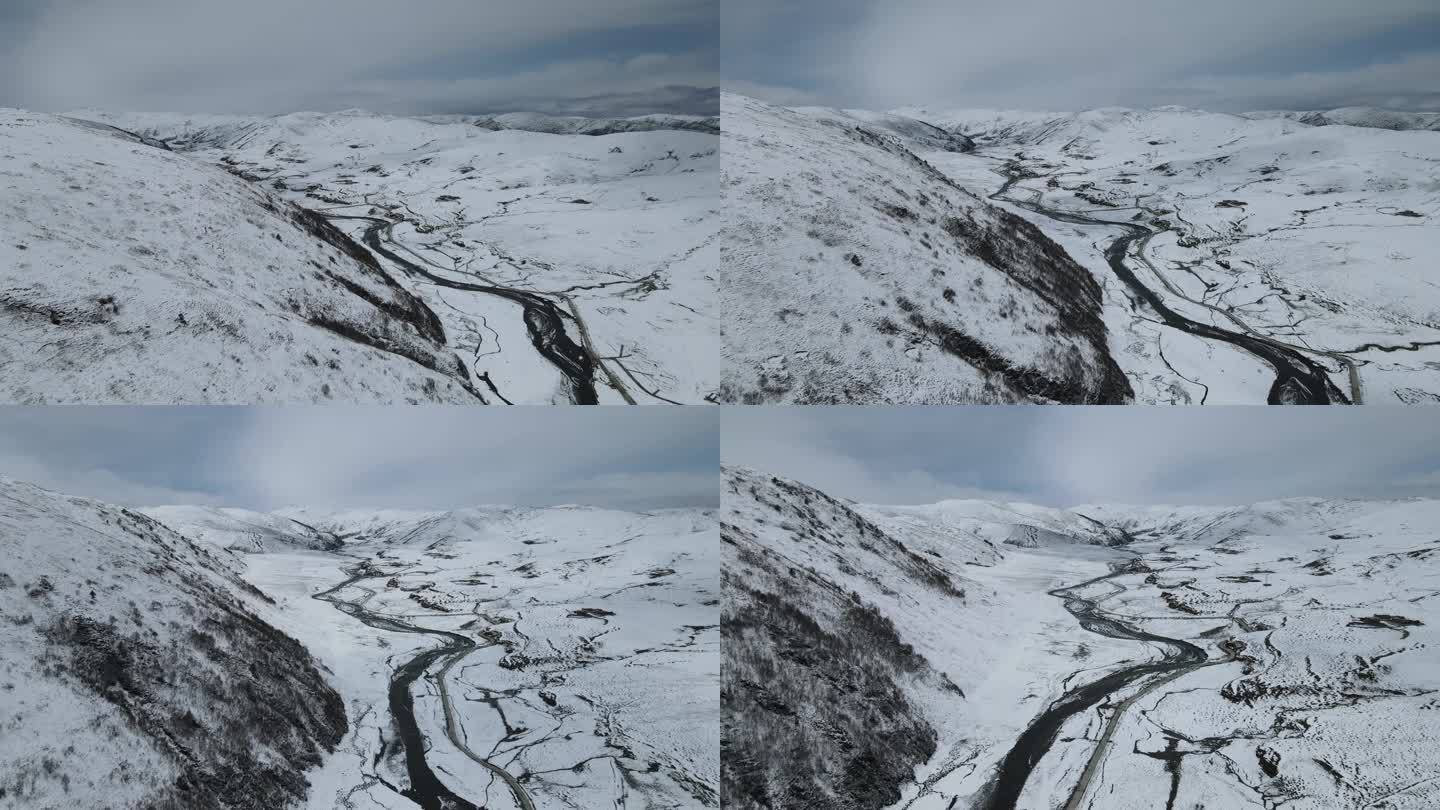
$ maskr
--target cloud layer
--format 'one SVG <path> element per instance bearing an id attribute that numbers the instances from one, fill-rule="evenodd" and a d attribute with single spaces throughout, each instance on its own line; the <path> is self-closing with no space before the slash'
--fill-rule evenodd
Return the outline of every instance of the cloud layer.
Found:
<path id="1" fill-rule="evenodd" d="M 1265 0 L 1214 0 L 1201 4 L 1186 0 L 1093 0 L 1083 3 L 1055 0 L 781 0 L 772 15 L 763 13 L 773 0 L 728 0 L 724 3 L 725 81 L 783 102 L 797 94 L 836 103 L 886 109 L 910 104 L 1065 110 L 1111 105 L 1142 107 L 1175 104 L 1230 111 L 1276 108 L 1309 109 L 1369 105 L 1422 109 L 1440 108 L 1440 7 L 1431 0 Z"/>
<path id="2" fill-rule="evenodd" d="M 952 407 L 920 408 L 727 409 L 722 420 L 722 460 L 799 479 L 845 497 L 876 503 L 925 503 L 951 498 L 984 498 L 1071 506 L 1084 503 L 1243 504 L 1284 497 L 1440 497 L 1440 421 L 1424 409 L 1107 408 Z"/>
<path id="3" fill-rule="evenodd" d="M 402 114 L 505 111 L 542 108 L 565 111 L 569 100 L 599 98 L 661 92 L 672 85 L 713 86 L 718 82 L 718 10 L 715 0 L 533 0 L 507 4 L 494 0 L 428 0 L 417 5 L 376 0 L 250 0 L 244 4 L 214 0 L 18 0 L 0 12 L 0 104 L 55 111 L 86 107 L 155 111 L 276 113 L 308 109 L 331 110 L 355 106 Z"/>
<path id="4" fill-rule="evenodd" d="M 485 503 L 539 505 L 576 503 L 626 509 L 714 504 L 718 496 L 718 414 L 704 409 L 569 409 L 377 408 L 335 406 L 320 408 L 0 408 L 0 473 L 68 493 L 136 506 L 183 503 L 271 509 L 292 505 L 337 508 L 447 509 Z"/>

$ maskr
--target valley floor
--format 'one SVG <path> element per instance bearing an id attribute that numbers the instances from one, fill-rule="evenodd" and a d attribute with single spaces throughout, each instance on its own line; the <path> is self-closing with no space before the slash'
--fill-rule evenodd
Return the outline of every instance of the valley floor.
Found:
<path id="1" fill-rule="evenodd" d="M 271 621 L 309 647 L 345 701 L 352 730 L 320 770 L 312 773 L 311 808 L 517 808 L 631 806 L 714 807 L 713 708 L 707 708 L 719 654 L 714 605 L 686 604 L 664 582 L 664 569 L 640 572 L 638 583 L 597 574 L 582 578 L 592 587 L 568 590 L 526 586 L 541 574 L 513 559 L 495 560 L 463 545 L 445 550 L 403 547 L 377 550 L 371 557 L 288 551 L 249 555 L 247 578 L 279 602 Z M 665 621 L 656 621 L 658 594 L 665 594 Z M 557 568 L 584 571 L 582 560 Z"/>

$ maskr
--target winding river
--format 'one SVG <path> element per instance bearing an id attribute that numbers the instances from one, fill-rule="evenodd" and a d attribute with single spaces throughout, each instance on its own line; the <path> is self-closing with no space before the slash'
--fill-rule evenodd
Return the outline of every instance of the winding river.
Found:
<path id="1" fill-rule="evenodd" d="M 1072 688 L 1048 706 L 1021 734 L 1002 760 L 998 770 L 977 806 L 986 810 L 1013 810 L 1032 771 L 1055 742 L 1064 723 L 1076 715 L 1092 708 L 1108 697 L 1143 679 L 1153 676 L 1166 681 L 1204 665 L 1208 661 L 1205 651 L 1190 642 L 1146 632 L 1103 613 L 1098 607 L 1099 599 L 1080 596 L 1081 592 L 1094 585 L 1131 572 L 1129 565 L 1117 562 L 1109 573 L 1078 584 L 1050 590 L 1050 595 L 1063 600 L 1064 607 L 1086 631 L 1111 638 L 1158 644 L 1163 650 L 1162 659 L 1124 667 L 1091 682 Z M 1077 794 L 1082 794 L 1096 762 L 1093 758 L 1076 789 Z"/>
<path id="2" fill-rule="evenodd" d="M 437 285 L 453 289 L 492 295 L 514 302 L 522 307 L 522 316 L 533 347 L 565 377 L 569 384 L 573 401 L 580 405 L 594 405 L 599 402 L 594 380 L 596 364 L 591 352 L 571 338 L 565 327 L 565 316 L 555 303 L 536 293 L 505 287 L 456 281 L 436 274 L 388 249 L 383 242 L 391 238 L 394 222 L 379 217 L 350 215 L 324 214 L 330 220 L 359 220 L 369 223 L 362 238 L 369 249 L 400 267 L 407 273 Z"/>
<path id="3" fill-rule="evenodd" d="M 1327 369 L 1290 346 L 1256 335 L 1232 331 L 1192 320 L 1170 309 L 1155 292 L 1145 286 L 1125 262 L 1131 245 L 1156 233 L 1140 224 L 1099 219 L 1045 207 L 1036 201 L 1003 197 L 1023 176 L 1009 172 L 1005 184 L 989 198 L 1005 202 L 1057 221 L 1073 224 L 1118 228 L 1125 231 L 1107 246 L 1104 255 L 1113 272 L 1170 327 L 1202 338 L 1230 343 L 1265 361 L 1274 370 L 1275 378 L 1267 397 L 1268 404 L 1350 404 L 1350 400 L 1330 379 Z"/>
<path id="4" fill-rule="evenodd" d="M 358 603 L 345 600 L 336 594 L 359 581 L 390 576 L 363 562 L 344 571 L 349 577 L 328 590 L 315 594 L 313 598 L 326 602 L 367 625 L 384 631 L 426 635 L 441 639 L 444 643 L 440 646 L 424 650 L 397 668 L 392 674 L 388 692 L 389 707 L 403 746 L 410 786 L 399 792 L 426 810 L 483 810 L 483 806 L 472 803 L 450 791 L 431 769 L 426 759 L 427 744 L 415 718 L 411 685 L 439 661 L 452 662 L 478 648 L 474 641 L 460 634 L 423 628 L 368 611 Z M 446 699 L 446 713 L 451 712 Z"/>

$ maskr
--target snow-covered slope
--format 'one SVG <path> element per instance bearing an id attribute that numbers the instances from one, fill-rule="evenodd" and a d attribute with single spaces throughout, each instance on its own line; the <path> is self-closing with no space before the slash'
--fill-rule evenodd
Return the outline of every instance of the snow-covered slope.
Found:
<path id="1" fill-rule="evenodd" d="M 982 145 L 975 153 L 922 152 L 945 176 L 977 194 L 990 195 L 1052 236 L 1089 269 L 1104 288 L 1104 314 L 1115 355 L 1141 402 L 1211 404 L 1310 401 L 1410 404 L 1440 402 L 1440 297 L 1429 273 L 1440 236 L 1439 136 L 1430 131 L 1387 131 L 1378 121 L 1366 126 L 1315 126 L 1281 117 L 1246 117 L 1170 107 L 1151 110 L 1104 109 L 1065 114 L 910 108 L 900 112 L 973 137 Z"/>
<path id="2" fill-rule="evenodd" d="M 896 540 L 848 506 L 809 487 L 742 468 L 728 469 L 724 478 L 723 553 L 725 666 L 722 683 L 723 805 L 736 808 L 784 807 L 846 810 L 881 807 L 900 799 L 898 785 L 908 780 L 913 768 L 931 760 L 948 726 L 932 708 L 966 698 L 934 656 L 937 645 L 914 642 L 925 616 L 967 612 L 966 582 L 952 575 L 960 560 L 946 562 Z"/>
<path id="3" fill-rule="evenodd" d="M 912 152 L 935 139 L 894 126 L 894 118 L 790 110 L 734 94 L 723 94 L 725 156 L 722 179 L 725 214 L 725 282 L 722 286 L 723 401 L 755 403 L 1123 402 L 1131 395 L 1123 375 L 1110 357 L 1105 327 L 1100 319 L 1101 290 L 1095 279 L 1036 227 L 962 189 Z"/>
<path id="4" fill-rule="evenodd" d="M 1430 807 L 1440 801 L 1432 754 L 1440 735 L 1432 704 L 1440 683 L 1435 634 L 1440 618 L 1440 502 L 1294 499 L 1237 507 L 1137 507 L 1098 505 L 1069 509 L 969 501 L 914 507 L 857 506 L 752 470 L 726 470 L 724 497 L 726 664 L 722 709 L 726 766 L 722 789 L 729 805 L 933 810 L 1080 807 Z M 883 718 L 855 718 L 844 694 L 848 688 L 886 696 Z M 927 561 L 959 594 L 935 585 L 942 580 L 904 562 L 912 557 Z M 1016 542 L 1002 526 L 1036 529 L 1040 543 Z M 955 684 L 959 693 L 934 688 L 937 673 Z"/>
<path id="5" fill-rule="evenodd" d="M 357 111 L 293 114 L 269 118 L 77 112 L 166 142 L 195 160 L 216 164 L 319 213 L 368 247 L 410 291 L 433 307 L 481 392 L 489 401 L 533 404 L 578 402 L 699 403 L 712 394 L 718 382 L 715 289 L 718 260 L 718 137 L 707 132 L 651 128 L 604 135 L 555 135 L 511 129 L 494 131 L 467 123 L 384 116 Z"/>
<path id="6" fill-rule="evenodd" d="M 222 171 L 109 127 L 53 116 L 0 109 L 0 336 L 0 401 L 28 403 L 87 402 L 174 403 L 298 402 L 479 403 L 465 369 L 436 314 L 329 223 Z"/>
<path id="7" fill-rule="evenodd" d="M 295 519 L 243 509 L 187 506 L 150 507 L 141 511 L 187 537 L 212 543 L 233 551 L 252 552 L 277 551 L 296 548 L 331 551 L 340 549 L 344 543 L 336 535 L 315 528 Z"/>
<path id="8" fill-rule="evenodd" d="M 260 618 L 272 610 L 267 597 L 239 578 L 232 561 L 136 512 L 0 478 L 0 735 L 0 808 L 284 808 L 300 804 L 308 793 L 308 779 L 348 730 L 344 707 L 304 647 Z"/>

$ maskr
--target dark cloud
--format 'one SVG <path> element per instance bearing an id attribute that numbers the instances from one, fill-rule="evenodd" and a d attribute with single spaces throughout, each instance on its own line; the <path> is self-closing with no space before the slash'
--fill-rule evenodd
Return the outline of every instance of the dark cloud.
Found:
<path id="1" fill-rule="evenodd" d="M 153 111 L 269 113 L 360 107 L 399 114 L 496 112 L 534 109 L 596 113 L 674 111 L 677 87 L 702 88 L 718 85 L 719 18 L 717 0 L 529 0 L 521 4 L 488 0 L 429 0 L 417 5 L 385 0 L 250 0 L 244 4 L 211 0 L 19 0 L 0 9 L 0 104 L 50 111 L 90 108 Z"/>
<path id="2" fill-rule="evenodd" d="M 488 503 L 542 505 L 573 503 L 632 509 L 714 504 L 718 496 L 718 415 L 711 409 L 505 409 L 331 406 L 322 408 L 90 407 L 0 409 L 0 473 L 61 491 L 135 506 L 185 503 L 270 509 L 291 505 L 337 508 L 363 507 L 443 509 Z"/>
<path id="3" fill-rule="evenodd" d="M 1428 409 L 1359 408 L 1353 409 L 1179 408 L 989 407 L 727 409 L 722 420 L 722 460 L 800 479 L 857 500 L 884 503 L 924 503 L 950 498 L 1006 499 L 1068 506 L 1084 503 L 1240 504 L 1293 496 L 1356 497 L 1440 496 L 1440 423 Z"/>
<path id="4" fill-rule="evenodd" d="M 1068 110 L 1111 105 L 1139 107 L 1178 104 L 1228 111 L 1275 108 L 1323 109 L 1356 104 L 1425 110 L 1440 103 L 1440 6 L 1432 0 L 1265 0 L 1214 0 L 1202 4 L 1185 0 L 1094 0 L 1082 3 L 1063 0 L 781 0 L 725 0 L 724 83 L 785 103 L 825 103 L 886 109 L 911 104 L 983 108 Z"/>
<path id="5" fill-rule="evenodd" d="M 619 93 L 572 99 L 534 99 L 523 105 L 526 110 L 561 115 L 573 115 L 594 117 L 611 116 L 629 117 L 659 112 L 683 115 L 719 115 L 720 87 L 667 86 L 655 90 L 635 93 Z M 475 110 L 479 113 L 502 112 L 499 108 Z"/>

